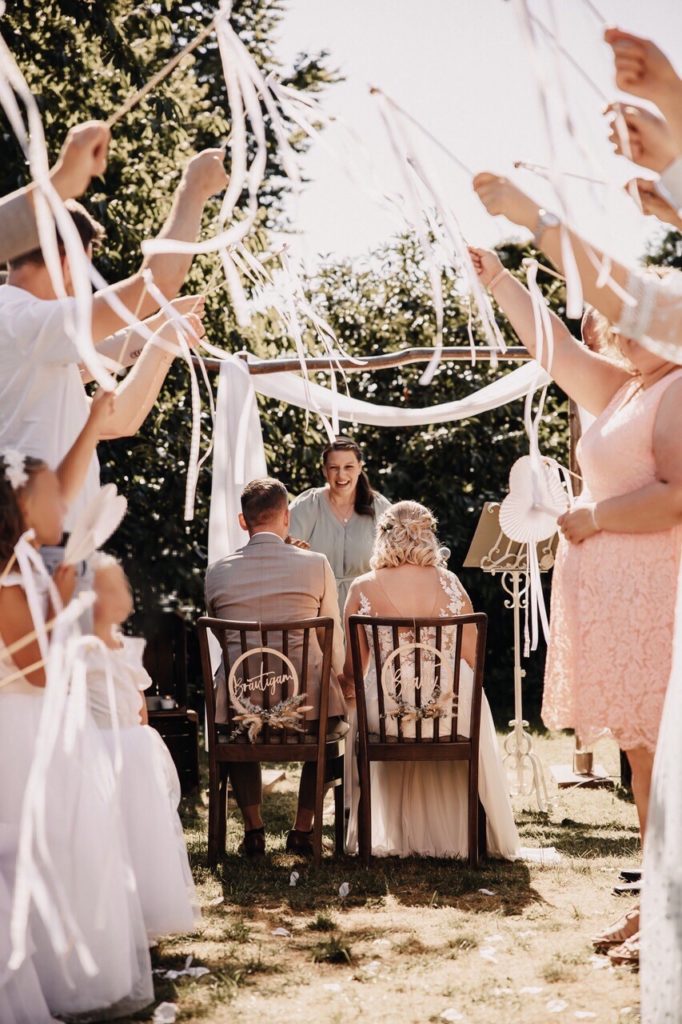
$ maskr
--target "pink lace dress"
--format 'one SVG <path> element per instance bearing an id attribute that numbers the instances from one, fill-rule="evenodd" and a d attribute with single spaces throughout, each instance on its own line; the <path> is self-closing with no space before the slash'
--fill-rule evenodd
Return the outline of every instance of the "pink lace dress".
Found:
<path id="1" fill-rule="evenodd" d="M 671 664 L 674 620 L 682 531 L 678 527 L 664 531 L 632 534 L 600 532 L 577 546 L 560 539 L 553 580 L 550 630 L 542 714 L 545 724 L 552 729 L 572 728 L 587 745 L 608 734 L 615 738 L 622 749 L 655 748 Z M 587 490 L 595 502 L 638 490 L 656 480 L 653 446 L 653 432 L 658 405 L 667 388 L 682 375 L 678 369 L 643 391 L 635 380 L 624 385 L 584 435 L 577 450 Z"/>

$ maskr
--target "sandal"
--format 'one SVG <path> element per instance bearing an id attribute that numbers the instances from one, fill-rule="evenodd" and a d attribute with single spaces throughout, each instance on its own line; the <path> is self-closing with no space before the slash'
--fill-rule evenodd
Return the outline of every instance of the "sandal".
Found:
<path id="1" fill-rule="evenodd" d="M 640 912 L 638 904 L 620 918 L 615 924 L 608 928 L 600 935 L 593 937 L 592 942 L 596 949 L 613 947 L 623 944 L 639 932 L 639 918 Z"/>
<path id="2" fill-rule="evenodd" d="M 640 958 L 640 948 L 639 931 L 622 944 L 609 950 L 607 954 L 612 963 L 616 965 L 627 965 L 633 967 L 638 967 Z"/>

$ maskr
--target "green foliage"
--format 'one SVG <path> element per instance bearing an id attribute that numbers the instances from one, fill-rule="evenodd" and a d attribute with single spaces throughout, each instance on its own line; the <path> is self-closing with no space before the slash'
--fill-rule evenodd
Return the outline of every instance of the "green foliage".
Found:
<path id="1" fill-rule="evenodd" d="M 440 540 L 451 549 L 450 568 L 459 572 L 484 503 L 504 497 L 510 466 L 527 449 L 522 401 L 468 420 L 424 427 L 392 429 L 368 427 L 346 428 L 362 446 L 372 485 L 392 500 L 414 498 L 430 506 L 438 519 Z M 364 265 L 347 261 L 325 265 L 312 285 L 314 300 L 336 332 L 340 343 L 353 355 L 373 355 L 390 350 L 434 344 L 435 323 L 429 286 L 418 246 L 412 239 L 402 238 L 380 250 Z M 428 389 L 418 383 L 424 364 L 403 366 L 379 372 L 348 374 L 347 383 L 351 395 L 377 404 L 410 407 L 429 406 L 466 397 L 510 369 L 509 362 L 495 370 L 485 363 L 443 363 Z M 264 429 L 271 471 L 282 478 L 292 492 L 321 484 L 319 454 L 325 439 L 311 421 L 304 446 L 299 443 L 305 429 L 304 414 L 268 401 L 264 408 Z M 473 569 L 459 573 L 476 606 L 490 615 L 486 687 L 500 716 L 512 715 L 512 615 L 503 606 L 501 583 Z M 568 464 L 567 401 L 554 387 L 549 393 L 540 439 L 543 452 Z M 453 277 L 445 274 L 445 344 L 468 346 L 467 315 Z M 544 658 L 541 650 L 527 662 L 528 711 L 537 716 Z M 507 266 L 515 272 L 529 251 L 508 245 L 500 252 Z M 564 289 L 553 280 L 546 292 L 552 308 L 563 314 Z M 499 322 L 509 344 L 518 343 L 500 315 Z"/>
<path id="2" fill-rule="evenodd" d="M 68 127 L 90 117 L 109 117 L 129 94 L 141 86 L 212 17 L 213 5 L 165 0 L 140 5 L 128 0 L 44 0 L 40 5 L 18 0 L 10 2 L 1 29 L 40 103 L 51 157 L 56 155 Z M 108 170 L 84 202 L 106 227 L 106 241 L 96 259 L 107 280 L 121 280 L 139 267 L 139 243 L 160 229 L 182 166 L 193 151 L 225 141 L 230 129 L 229 115 L 215 42 L 210 39 L 115 127 Z M 129 514 L 111 545 L 129 570 L 140 606 L 148 609 L 161 605 L 201 610 L 210 487 L 210 461 L 200 477 L 194 523 L 184 524 L 182 512 L 191 417 L 186 367 L 174 366 L 157 406 L 138 435 L 100 446 L 104 480 L 114 480 L 129 499 Z M 452 550 L 451 567 L 460 566 L 484 501 L 504 495 L 509 467 L 526 446 L 521 403 L 461 423 L 399 430 L 358 429 L 354 432 L 365 449 L 368 470 L 375 487 L 392 499 L 417 498 L 432 508 L 439 520 L 441 540 Z M 420 252 L 412 240 L 400 237 L 362 262 L 328 262 L 309 283 L 310 295 L 349 352 L 365 355 L 433 343 L 435 330 L 432 302 Z M 377 403 L 420 407 L 467 396 L 500 373 L 482 364 L 443 364 L 429 389 L 418 384 L 422 367 L 407 366 L 375 374 L 359 373 L 348 376 L 350 394 Z M 268 467 L 295 493 L 320 482 L 319 453 L 323 440 L 319 425 L 300 410 L 261 401 Z M 462 574 L 476 605 L 491 614 L 488 687 L 500 713 L 511 709 L 511 618 L 503 608 L 500 584 L 472 571 Z M 277 319 L 265 311 L 245 330 L 238 330 L 221 291 L 207 299 L 209 340 L 231 351 L 247 348 L 263 357 L 292 349 Z M 260 66 L 267 70 L 277 66 L 271 43 L 286 9 L 283 0 L 234 0 L 232 21 Z M 283 178 L 272 139 L 255 247 L 265 247 L 269 228 L 283 223 Z M 292 69 L 277 68 L 283 79 L 302 89 L 318 91 L 336 80 L 324 53 L 298 56 Z M 445 344 L 468 345 L 467 312 L 451 273 L 445 273 Z M 541 445 L 547 454 L 566 460 L 566 410 L 563 398 L 550 392 Z M 0 136 L 5 156 L 0 172 L 0 189 L 5 193 L 26 181 L 25 161 L 9 128 L 0 119 Z M 196 259 L 185 290 L 190 293 L 204 289 L 213 271 L 209 259 Z M 526 251 L 509 245 L 500 252 L 509 268 L 519 269 Z M 529 665 L 531 691 L 537 696 L 543 659 L 535 656 Z M 563 313 L 562 291 L 553 280 L 547 290 L 554 308 Z M 212 431 L 205 400 L 202 424 L 204 451 Z M 215 203 L 206 216 L 207 232 L 218 207 Z"/>
<path id="3" fill-rule="evenodd" d="M 145 83 L 208 22 L 215 12 L 215 3 L 167 1 L 135 4 L 130 0 L 45 0 L 40 5 L 24 0 L 11 0 L 0 28 L 40 105 L 51 160 L 55 159 L 68 128 L 90 118 L 108 118 L 131 93 Z M 96 258 L 97 267 L 110 282 L 124 279 L 140 267 L 140 241 L 157 233 L 168 211 L 182 166 L 195 151 L 225 142 L 230 130 L 229 112 L 216 43 L 211 37 L 115 126 L 106 176 L 93 185 L 84 203 L 106 228 L 106 239 Z M 183 524 L 182 510 L 191 417 L 187 370 L 179 364 L 172 369 L 157 406 L 136 437 L 100 445 L 103 479 L 116 481 L 129 500 L 129 513 L 112 546 L 128 566 L 139 604 L 150 608 L 162 602 L 192 609 L 201 604 L 201 577 L 206 557 L 205 546 L 210 479 L 204 474 L 194 523 Z M 271 44 L 284 10 L 283 0 L 234 0 L 231 21 L 259 65 L 268 70 L 276 68 L 283 82 L 318 91 L 336 78 L 323 53 L 298 56 L 292 69 L 278 67 Z M 265 246 L 268 228 L 282 217 L 283 178 L 275 145 L 271 141 L 259 223 L 249 242 L 257 250 Z M 223 292 L 214 292 L 207 301 L 207 333 L 213 342 L 231 351 L 252 345 L 254 332 L 238 332 Z M 5 120 L 0 116 L 0 136 L 4 157 L 0 172 L 0 195 L 26 183 L 25 157 Z M 214 270 L 209 258 L 195 259 L 185 290 L 189 295 L 204 289 Z M 212 432 L 206 400 L 202 421 L 205 447 Z M 205 231 L 215 229 L 216 201 L 207 211 Z"/>

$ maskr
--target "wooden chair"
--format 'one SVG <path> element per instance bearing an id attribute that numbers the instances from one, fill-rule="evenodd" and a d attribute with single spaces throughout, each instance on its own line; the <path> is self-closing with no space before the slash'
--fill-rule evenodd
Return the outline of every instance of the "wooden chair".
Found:
<path id="1" fill-rule="evenodd" d="M 485 854 L 486 817 L 478 796 L 478 769 L 480 722 L 487 624 L 487 616 L 481 613 L 445 618 L 382 618 L 352 615 L 349 620 L 358 720 L 358 742 L 357 751 L 360 786 L 360 801 L 358 826 L 360 855 L 367 867 L 370 863 L 372 849 L 370 763 L 381 761 L 466 761 L 468 765 L 468 859 L 471 867 L 478 866 L 480 854 Z M 410 645 L 425 642 L 424 630 L 430 630 L 428 644 L 441 653 L 444 628 L 456 628 L 453 671 L 453 692 L 450 728 L 442 735 L 439 717 L 432 718 L 433 729 L 425 730 L 422 719 L 416 717 L 413 736 L 406 736 L 401 719 L 397 718 L 396 736 L 387 734 L 385 712 L 385 694 L 381 683 L 383 665 L 391 657 L 399 676 L 401 653 L 393 653 Z M 469 736 L 461 735 L 459 717 L 460 663 L 463 628 L 473 624 L 477 629 L 476 662 L 474 667 Z M 369 728 L 358 631 L 366 629 L 372 637 L 371 652 L 376 673 L 379 716 L 379 733 L 370 733 Z M 416 645 L 407 656 L 414 662 L 414 677 L 420 678 L 425 652 Z M 391 649 L 381 654 L 380 630 L 389 630 Z M 434 657 L 434 688 L 441 683 L 442 661 Z M 420 688 L 415 686 L 414 708 L 420 707 L 422 699 Z M 405 638 L 405 629 L 413 635 Z"/>
<path id="2" fill-rule="evenodd" d="M 322 825 L 324 793 L 327 785 L 334 785 L 336 853 L 342 853 L 344 848 L 344 733 L 328 735 L 329 690 L 334 622 L 330 617 L 278 623 L 245 622 L 203 617 L 197 622 L 206 702 L 209 764 L 209 807 L 208 852 L 209 867 L 213 868 L 225 850 L 227 821 L 227 785 L 230 764 L 247 762 L 316 762 L 315 812 L 313 837 L 314 863 L 319 866 L 322 854 Z M 230 658 L 229 640 L 246 656 L 250 650 L 275 649 L 286 657 L 300 638 L 299 693 L 305 693 L 309 679 L 310 634 L 323 632 L 321 676 L 319 682 L 319 723 L 306 723 L 316 729 L 304 733 L 277 729 L 265 724 L 255 743 L 244 736 L 233 737 L 239 723 L 228 692 L 226 723 L 215 723 L 216 697 L 209 648 L 209 633 L 213 634 L 220 644 L 225 668 L 225 686 L 236 658 Z M 250 657 L 258 660 L 258 671 L 268 673 L 270 664 L 278 659 L 264 651 Z M 262 707 L 270 710 L 271 694 L 265 687 L 262 691 Z M 283 681 L 280 700 L 291 698 L 289 682 Z"/>

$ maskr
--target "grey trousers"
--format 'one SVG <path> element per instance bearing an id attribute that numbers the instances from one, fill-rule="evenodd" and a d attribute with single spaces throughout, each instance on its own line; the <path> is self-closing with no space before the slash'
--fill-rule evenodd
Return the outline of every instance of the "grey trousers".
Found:
<path id="1" fill-rule="evenodd" d="M 257 762 L 236 762 L 229 765 L 229 777 L 237 804 L 242 812 L 246 807 L 260 806 L 262 802 L 262 782 L 261 765 Z M 304 762 L 302 770 L 299 789 L 298 805 L 301 810 L 313 812 L 315 804 L 316 762 Z M 339 717 L 330 717 L 328 721 L 327 734 L 332 735 L 339 729 L 344 720 Z"/>

